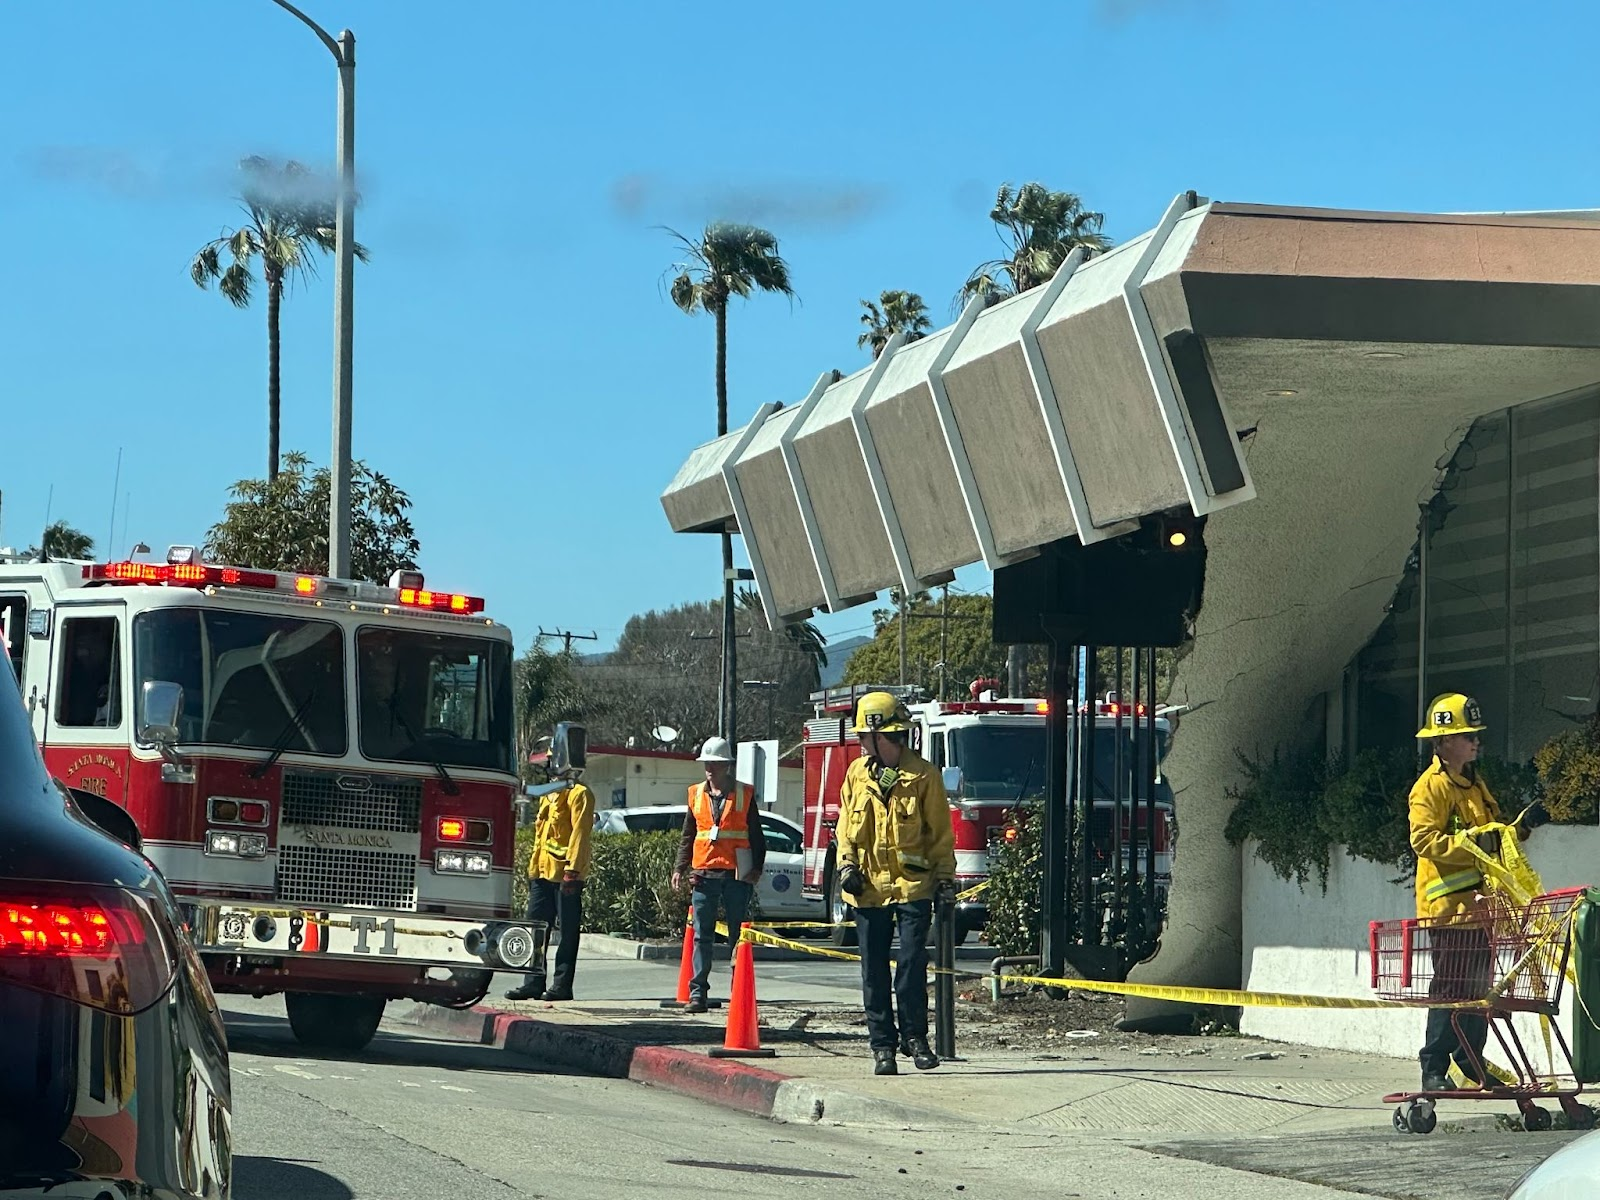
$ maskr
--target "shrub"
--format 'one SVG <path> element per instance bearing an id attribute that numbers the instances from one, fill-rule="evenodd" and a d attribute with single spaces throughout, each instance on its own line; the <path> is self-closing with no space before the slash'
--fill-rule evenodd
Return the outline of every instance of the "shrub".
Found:
<path id="1" fill-rule="evenodd" d="M 1593 823 L 1600 806 L 1600 715 L 1580 727 L 1553 737 L 1535 752 L 1534 761 L 1546 808 L 1553 821 L 1565 823 Z"/>
<path id="2" fill-rule="evenodd" d="M 1042 926 L 1041 903 L 1042 855 L 1041 822 L 1024 812 L 1014 821 L 1017 835 L 1014 841 L 999 841 L 989 854 L 990 884 L 984 895 L 987 905 L 985 937 L 1000 955 L 1011 956 L 1038 953 Z"/>
<path id="3" fill-rule="evenodd" d="M 585 884 L 583 932 L 618 933 L 637 938 L 682 936 L 689 899 L 688 889 L 674 892 L 669 881 L 680 841 L 678 832 L 601 834 L 595 835 L 588 879 Z M 530 827 L 518 830 L 513 902 L 516 913 L 524 912 L 527 900 L 527 863 L 532 851 L 534 830 Z"/>

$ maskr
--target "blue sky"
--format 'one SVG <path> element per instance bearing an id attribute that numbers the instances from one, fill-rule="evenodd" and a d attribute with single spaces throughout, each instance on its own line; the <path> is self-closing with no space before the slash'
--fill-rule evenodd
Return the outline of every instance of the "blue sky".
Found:
<path id="1" fill-rule="evenodd" d="M 1006 6 L 936 2 L 894 11 L 840 3 L 415 3 L 408 0 L 303 0 L 318 21 L 358 34 L 358 154 L 365 200 L 356 223 L 374 258 L 356 277 L 355 451 L 411 492 L 430 583 L 483 595 L 524 647 L 541 625 L 616 637 L 629 614 L 715 593 L 716 541 L 670 533 L 657 497 L 689 449 L 714 431 L 711 322 L 678 314 L 659 287 L 674 251 L 660 224 L 692 230 L 712 217 L 756 220 L 778 233 L 801 300 L 759 299 L 730 313 L 730 393 L 735 424 L 766 400 L 797 401 L 824 368 L 857 368 L 859 299 L 896 286 L 922 292 L 940 321 L 965 272 L 997 248 L 986 213 L 997 183 L 1033 179 L 1081 193 L 1117 240 L 1149 228 L 1175 193 L 1192 188 L 1213 199 L 1403 210 L 1490 210 L 1600 205 L 1598 133 L 1584 95 L 1600 24 L 1593 4 L 1063 0 Z M 265 309 L 236 310 L 186 277 L 194 249 L 235 219 L 230 164 L 252 152 L 332 163 L 336 74 L 331 58 L 303 27 L 266 0 L 170 0 L 141 6 L 58 0 L 0 6 L 0 238 L 0 394 L 6 398 L 0 544 L 27 545 L 51 511 L 106 541 L 117 451 L 123 452 L 115 547 L 200 540 L 234 480 L 264 472 Z M 284 444 L 327 462 L 331 395 L 331 265 L 284 305 Z M 871 626 L 864 608 L 821 618 L 835 638 Z"/>

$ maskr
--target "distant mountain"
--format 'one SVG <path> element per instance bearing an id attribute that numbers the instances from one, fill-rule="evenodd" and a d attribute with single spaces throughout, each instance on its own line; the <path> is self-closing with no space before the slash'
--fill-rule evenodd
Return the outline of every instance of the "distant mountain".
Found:
<path id="1" fill-rule="evenodd" d="M 838 641 L 830 641 L 826 647 L 828 665 L 820 671 L 820 680 L 822 688 L 830 688 L 841 684 L 846 665 L 853 652 L 860 647 L 871 643 L 874 639 L 869 636 L 858 636 Z"/>

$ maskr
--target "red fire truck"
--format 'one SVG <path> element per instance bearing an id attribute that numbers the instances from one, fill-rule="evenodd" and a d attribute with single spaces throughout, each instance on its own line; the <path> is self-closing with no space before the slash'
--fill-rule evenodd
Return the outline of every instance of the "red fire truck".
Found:
<path id="1" fill-rule="evenodd" d="M 354 1051 L 370 1040 L 387 1000 L 400 997 L 460 1006 L 482 998 L 495 971 L 521 968 L 543 949 L 543 931 L 510 918 L 515 796 L 510 631 L 485 616 L 476 597 L 427 590 L 419 573 L 397 573 L 390 586 L 205 563 L 193 547 L 173 547 L 165 562 L 11 562 L 0 564 L 0 630 L 48 766 L 62 785 L 115 803 L 134 819 L 143 848 L 182 902 L 216 991 L 283 995 L 294 1034 L 306 1044 Z"/>
<path id="2" fill-rule="evenodd" d="M 917 688 L 857 684 L 814 693 L 815 717 L 806 723 L 804 738 L 804 894 L 825 900 L 837 943 L 854 944 L 848 902 L 837 891 L 833 843 L 840 790 L 848 764 L 861 754 L 857 738 L 850 732 L 856 702 L 868 691 L 887 691 L 905 700 L 913 718 L 911 745 L 959 785 L 950 798 L 954 830 L 958 888 L 964 892 L 987 878 L 989 849 L 1008 832 L 1013 816 L 1037 804 L 1044 794 L 1047 701 L 1039 699 L 997 699 L 987 692 L 968 702 L 925 701 Z M 1147 844 L 1148 806 L 1131 798 L 1144 792 L 1134 780 L 1140 758 L 1145 758 L 1148 720 L 1142 704 L 1137 713 L 1110 695 L 1096 703 L 1095 754 L 1096 797 L 1090 832 L 1093 862 L 1106 863 L 1120 844 L 1124 871 L 1145 869 L 1133 854 Z M 1155 892 L 1163 907 L 1171 870 L 1173 797 L 1158 770 L 1155 797 Z M 980 895 L 957 906 L 956 932 L 958 940 L 983 927 L 987 909 Z M 1156 717 L 1157 763 L 1164 757 L 1171 730 L 1169 719 Z M 1119 835 L 1112 824 L 1115 811 L 1122 815 Z"/>

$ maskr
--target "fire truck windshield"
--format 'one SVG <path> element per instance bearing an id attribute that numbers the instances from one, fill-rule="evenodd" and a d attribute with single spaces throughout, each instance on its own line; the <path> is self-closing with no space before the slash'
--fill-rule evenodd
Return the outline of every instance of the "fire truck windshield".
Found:
<path id="1" fill-rule="evenodd" d="M 1045 731 L 1043 725 L 1003 725 L 987 723 L 955 727 L 950 733 L 950 764 L 962 768 L 964 796 L 977 800 L 1039 800 L 1045 789 Z M 1117 754 L 1116 729 L 1102 726 L 1095 733 L 1095 774 L 1098 794 L 1108 798 L 1114 795 L 1113 781 L 1120 775 L 1123 781 L 1121 795 L 1129 796 L 1134 772 L 1144 765 L 1142 752 L 1135 763 L 1135 736 L 1127 725 L 1122 732 L 1122 754 Z M 1136 743 L 1141 750 L 1148 745 L 1148 734 L 1140 728 Z M 1166 732 L 1158 731 L 1158 754 L 1165 755 Z"/>
<path id="2" fill-rule="evenodd" d="M 476 637 L 388 627 L 366 627 L 356 633 L 361 753 L 368 758 L 509 771 L 513 770 L 511 652 L 506 643 Z"/>
<path id="3" fill-rule="evenodd" d="M 344 676 L 344 648 L 341 628 L 332 622 L 233 611 L 165 608 L 139 614 L 134 621 L 135 670 L 138 681 L 168 681 L 183 686 L 184 702 L 179 724 L 179 742 L 343 755 L 347 748 Z"/>

